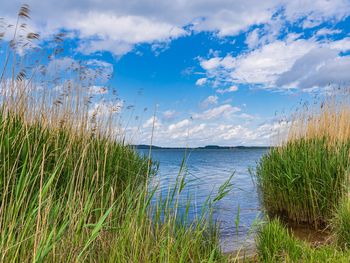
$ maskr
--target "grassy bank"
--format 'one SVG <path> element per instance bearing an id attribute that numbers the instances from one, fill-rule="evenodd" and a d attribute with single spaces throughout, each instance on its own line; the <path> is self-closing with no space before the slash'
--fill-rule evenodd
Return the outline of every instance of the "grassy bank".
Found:
<path id="1" fill-rule="evenodd" d="M 124 135 L 120 130 L 120 104 L 116 98 L 110 98 L 108 108 L 95 108 L 96 95 L 92 94 L 90 87 L 101 78 L 100 71 L 85 65 L 76 65 L 63 71 L 56 70 L 54 58 L 59 61 L 63 40 L 61 34 L 54 36 L 53 55 L 43 56 L 47 63 L 41 64 L 37 50 L 28 47 L 40 37 L 33 32 L 25 32 L 26 26 L 22 20 L 28 20 L 30 10 L 24 5 L 19 13 L 14 35 L 3 53 L 3 71 L 1 75 L 0 138 L 0 261 L 5 262 L 208 262 L 224 261 L 225 257 L 220 253 L 217 229 L 211 220 L 211 207 L 215 201 L 219 200 L 227 189 L 223 187 L 216 198 L 208 199 L 207 206 L 194 222 L 184 220 L 187 214 L 179 214 L 180 207 L 178 198 L 185 187 L 185 179 L 180 172 L 178 184 L 163 198 L 155 198 L 156 188 L 150 189 L 147 181 L 156 172 L 149 159 L 140 156 L 132 149 L 124 145 L 123 139 Z"/>
<path id="2" fill-rule="evenodd" d="M 257 237 L 257 247 L 260 260 L 266 262 L 349 262 L 350 254 L 348 249 L 350 232 L 349 221 L 350 217 L 349 200 L 350 148 L 350 104 L 347 96 L 340 99 L 331 98 L 320 104 L 318 109 L 309 109 L 300 113 L 293 118 L 286 141 L 280 146 L 273 149 L 262 159 L 258 165 L 256 173 L 263 205 L 271 218 L 280 218 L 280 220 L 272 219 L 261 228 Z M 326 244 L 316 247 L 312 244 L 299 240 L 282 225 L 281 221 L 295 224 L 308 224 L 310 228 L 319 229 L 327 228 L 330 233 L 329 240 L 330 244 Z"/>
<path id="3" fill-rule="evenodd" d="M 279 220 L 275 219 L 263 225 L 263 226 L 259 231 L 257 237 L 257 250 L 259 262 L 306 262 L 310 263 L 327 262 L 337 262 L 345 263 L 350 261 L 350 250 L 343 250 L 335 245 L 325 245 L 317 247 L 304 241 L 297 239 Z"/>
<path id="4" fill-rule="evenodd" d="M 348 189 L 348 174 L 350 162 L 349 158 L 350 142 L 340 142 L 334 145 L 329 145 L 328 138 L 302 139 L 286 143 L 282 148 L 274 148 L 268 155 L 264 156 L 257 170 L 264 206 L 271 215 L 279 215 L 296 222 L 313 224 L 315 228 L 320 227 L 324 227 L 331 218 L 335 209 Z"/>

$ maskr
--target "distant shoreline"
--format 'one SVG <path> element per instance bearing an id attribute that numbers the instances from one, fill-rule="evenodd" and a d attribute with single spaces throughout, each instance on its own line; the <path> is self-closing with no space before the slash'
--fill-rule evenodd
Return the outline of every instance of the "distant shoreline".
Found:
<path id="1" fill-rule="evenodd" d="M 149 148 L 156 149 L 170 149 L 181 150 L 192 149 L 190 150 L 197 149 L 207 149 L 211 150 L 212 149 L 218 150 L 237 149 L 267 149 L 274 148 L 271 146 L 223 146 L 213 145 L 209 145 L 202 147 L 164 147 L 152 145 L 153 146 L 149 145 L 142 144 L 140 145 L 129 145 L 130 147 L 138 149 L 151 149 Z"/>

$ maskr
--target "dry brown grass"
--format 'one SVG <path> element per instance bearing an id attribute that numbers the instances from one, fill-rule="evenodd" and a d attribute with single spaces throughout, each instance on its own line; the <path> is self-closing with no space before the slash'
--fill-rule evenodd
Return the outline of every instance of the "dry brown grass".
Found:
<path id="1" fill-rule="evenodd" d="M 302 139 L 314 139 L 327 138 L 328 143 L 332 145 L 350 140 L 350 97 L 348 91 L 345 91 L 340 94 L 333 95 L 324 99 L 321 103 L 317 103 L 312 107 L 308 107 L 295 114 L 292 119 L 287 137 L 287 141 L 288 143 Z"/>

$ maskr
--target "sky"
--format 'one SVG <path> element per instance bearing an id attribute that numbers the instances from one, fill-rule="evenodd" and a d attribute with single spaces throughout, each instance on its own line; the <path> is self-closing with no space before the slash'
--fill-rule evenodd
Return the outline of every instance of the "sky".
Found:
<path id="1" fill-rule="evenodd" d="M 286 127 L 288 116 L 305 102 L 327 93 L 332 89 L 348 87 L 350 80 L 350 0 L 295 0 L 291 1 L 277 0 L 165 0 L 161 1 L 149 0 L 98 0 L 52 1 L 26 0 L 31 9 L 31 29 L 41 34 L 41 48 L 49 48 L 46 39 L 59 32 L 65 32 L 64 52 L 55 61 L 63 66 L 80 60 L 93 67 L 98 67 L 112 78 L 101 79 L 91 88 L 107 97 L 116 89 L 120 98 L 116 106 L 121 107 L 122 125 L 128 141 L 135 144 L 151 144 L 162 146 L 187 146 L 222 145 L 226 146 L 247 145 L 273 145 Z M 18 1 L 1 1 L 0 15 L 9 23 L 15 23 L 18 10 L 22 3 Z M 95 100 L 93 107 L 103 109 L 106 100 Z"/>

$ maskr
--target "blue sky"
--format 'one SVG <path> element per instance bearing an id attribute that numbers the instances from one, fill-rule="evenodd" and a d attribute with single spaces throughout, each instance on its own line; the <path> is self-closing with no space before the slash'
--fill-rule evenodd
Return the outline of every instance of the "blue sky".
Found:
<path id="1" fill-rule="evenodd" d="M 138 0 L 125 2 L 117 0 L 95 1 L 44 1 L 30 0 L 32 28 L 42 35 L 41 48 L 48 48 L 46 40 L 55 33 L 63 31 L 68 33 L 64 44 L 65 52 L 55 59 L 61 64 L 81 60 L 90 65 L 99 65 L 108 73 L 114 73 L 109 81 L 98 81 L 96 88 L 107 87 L 106 97 L 110 96 L 112 89 L 116 89 L 123 105 L 121 115 L 127 138 L 133 143 L 150 143 L 152 127 L 154 123 L 153 144 L 164 146 L 200 146 L 209 144 L 230 145 L 273 145 L 287 125 L 283 118 L 295 110 L 302 102 L 324 94 L 337 87 L 347 88 L 350 80 L 350 0 L 279 1 L 275 0 L 260 1 L 256 0 L 234 1 L 219 0 L 167 1 Z M 12 22 L 21 3 L 16 1 L 1 3 L 0 16 Z M 105 102 L 96 100 L 95 106 Z"/>

